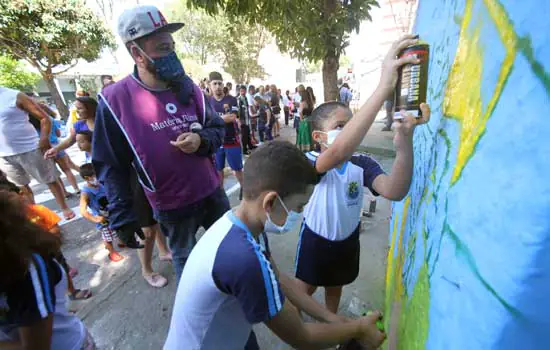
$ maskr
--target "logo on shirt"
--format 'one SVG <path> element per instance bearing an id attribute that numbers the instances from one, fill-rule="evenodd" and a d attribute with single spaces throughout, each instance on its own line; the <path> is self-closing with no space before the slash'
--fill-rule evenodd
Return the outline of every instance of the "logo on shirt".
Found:
<path id="1" fill-rule="evenodd" d="M 346 192 L 348 199 L 352 200 L 356 200 L 358 198 L 359 194 L 359 186 L 358 182 L 354 181 L 353 181 L 349 183 L 348 182 L 347 188 L 347 192 Z"/>
<path id="2" fill-rule="evenodd" d="M 171 103 L 167 103 L 165 108 L 168 113 L 173 114 L 177 112 L 177 108 L 175 104 Z"/>

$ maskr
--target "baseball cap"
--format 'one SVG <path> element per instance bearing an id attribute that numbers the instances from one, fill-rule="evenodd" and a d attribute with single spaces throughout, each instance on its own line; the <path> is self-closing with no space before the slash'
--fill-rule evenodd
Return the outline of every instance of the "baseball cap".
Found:
<path id="1" fill-rule="evenodd" d="M 168 23 L 164 16 L 156 6 L 148 5 L 141 5 L 125 10 L 119 17 L 117 27 L 118 33 L 125 44 L 131 41 L 145 36 L 155 32 L 159 32 L 163 31 L 172 33 L 180 29 L 184 26 L 184 23 L 175 22 L 173 23 Z"/>

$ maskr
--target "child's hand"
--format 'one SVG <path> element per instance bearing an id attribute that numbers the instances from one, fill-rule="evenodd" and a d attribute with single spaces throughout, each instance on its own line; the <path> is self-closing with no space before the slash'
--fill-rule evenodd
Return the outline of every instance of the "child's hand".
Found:
<path id="1" fill-rule="evenodd" d="M 388 52 L 382 64 L 382 72 L 378 88 L 383 90 L 384 96 L 389 96 L 393 91 L 397 82 L 398 76 L 398 68 L 409 63 L 417 63 L 421 61 L 412 55 L 398 59 L 397 55 L 404 49 L 409 46 L 416 44 L 418 41 L 418 36 L 413 34 L 409 34 L 404 36 L 394 43 Z"/>
<path id="2" fill-rule="evenodd" d="M 382 315 L 379 311 L 375 311 L 367 316 L 357 319 L 360 324 L 361 334 L 360 338 L 357 339 L 364 348 L 369 349 L 377 349 L 383 343 L 386 338 L 386 334 L 377 328 L 377 321 L 382 320 Z"/>
<path id="3" fill-rule="evenodd" d="M 401 147 L 404 140 L 408 138 L 412 139 L 413 132 L 415 127 L 419 125 L 428 123 L 430 118 L 431 113 L 429 105 L 423 102 L 420 106 L 422 113 L 422 117 L 417 118 L 412 115 L 404 110 L 399 111 L 403 117 L 403 119 L 396 120 L 393 125 L 395 131 L 394 144 L 397 151 Z"/>
<path id="4" fill-rule="evenodd" d="M 93 218 L 93 222 L 99 224 L 103 223 L 105 220 L 105 218 L 101 216 L 96 216 Z"/>

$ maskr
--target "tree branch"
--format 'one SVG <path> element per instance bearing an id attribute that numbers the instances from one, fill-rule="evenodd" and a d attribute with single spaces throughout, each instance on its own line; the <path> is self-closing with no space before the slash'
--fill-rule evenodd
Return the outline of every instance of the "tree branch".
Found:
<path id="1" fill-rule="evenodd" d="M 70 66 L 66 68 L 61 70 L 54 73 L 52 71 L 52 75 L 58 75 L 66 72 L 74 67 L 78 64 L 78 61 L 75 61 L 75 62 L 69 65 Z"/>

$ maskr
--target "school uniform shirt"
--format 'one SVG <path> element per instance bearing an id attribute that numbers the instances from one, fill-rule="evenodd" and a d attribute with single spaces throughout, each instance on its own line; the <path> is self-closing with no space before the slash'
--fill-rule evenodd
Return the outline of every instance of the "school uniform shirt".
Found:
<path id="1" fill-rule="evenodd" d="M 251 336 L 252 325 L 270 320 L 281 311 L 284 302 L 284 296 L 269 260 L 270 254 L 267 238 L 263 233 L 260 243 L 255 240 L 249 230 L 230 210 L 208 230 L 194 248 L 185 264 L 177 292 L 169 331 L 164 350 L 195 350 L 244 349 L 253 349 L 252 344 L 247 342 Z"/>
<path id="2" fill-rule="evenodd" d="M 349 237 L 357 227 L 360 222 L 361 212 L 363 205 L 363 186 L 367 186 L 374 195 L 379 195 L 372 187 L 374 179 L 384 173 L 378 162 L 366 155 L 354 155 L 351 159 L 343 164 L 341 168 L 332 169 L 323 175 L 320 183 L 315 186 L 313 193 L 304 209 L 305 224 L 315 233 L 329 240 L 340 241 Z M 314 165 L 320 153 L 316 152 L 309 152 L 305 155 Z"/>
<path id="3" fill-rule="evenodd" d="M 100 184 L 96 187 L 92 187 L 85 184 L 82 188 L 82 192 L 87 194 L 89 200 L 88 207 L 91 212 L 94 216 L 103 216 L 101 212 L 106 209 L 107 197 L 104 186 Z M 103 228 L 107 224 L 99 223 L 95 225 L 99 229 Z"/>
<path id="4" fill-rule="evenodd" d="M 0 341 L 19 341 L 18 327 L 27 326 L 46 318 L 51 314 L 53 315 L 53 324 L 51 344 L 51 349 L 60 350 L 80 350 L 86 336 L 86 330 L 84 324 L 73 314 L 68 312 L 66 291 L 67 287 L 67 278 L 63 269 L 53 258 L 45 259 L 37 254 L 33 254 L 27 274 L 21 281 L 9 289 L 0 291 Z"/>
<path id="5" fill-rule="evenodd" d="M 210 104 L 216 113 L 221 117 L 226 114 L 233 114 L 237 116 L 239 110 L 237 105 L 237 101 L 235 97 L 228 95 L 218 101 L 214 96 L 210 96 L 209 99 Z M 239 132 L 237 121 L 236 120 L 230 123 L 225 123 L 225 135 L 223 145 L 224 148 L 236 147 L 240 147 Z"/>

